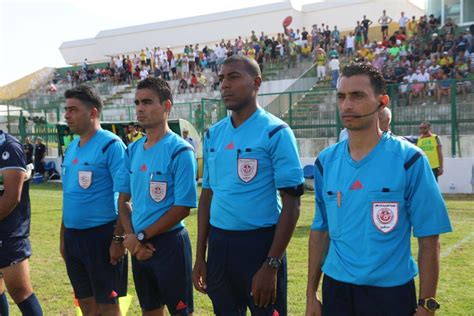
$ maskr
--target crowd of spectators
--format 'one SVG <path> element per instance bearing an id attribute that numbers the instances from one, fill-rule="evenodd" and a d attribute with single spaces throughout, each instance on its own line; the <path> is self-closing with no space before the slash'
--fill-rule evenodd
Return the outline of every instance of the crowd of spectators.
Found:
<path id="1" fill-rule="evenodd" d="M 399 29 L 392 34 L 388 32 L 390 24 L 396 20 L 389 16 L 384 9 L 377 21 L 381 28 L 380 41 L 369 37 L 369 29 L 375 23 L 365 15 L 355 23 L 354 30 L 343 36 L 336 26 L 314 24 L 308 32 L 304 26 L 301 30 L 283 27 L 283 31 L 275 36 L 268 36 L 262 31 L 258 36 L 254 30 L 246 39 L 240 36 L 232 41 L 223 39 L 212 47 L 188 44 L 181 52 L 174 51 L 168 46 L 165 50 L 160 47 L 146 48 L 137 53 L 112 57 L 107 68 L 92 68 L 85 59 L 80 71 L 71 71 L 66 74 L 65 82 L 74 84 L 92 80 L 130 83 L 134 80 L 141 80 L 149 76 L 162 77 L 164 80 L 177 80 L 177 93 L 195 93 L 219 88 L 218 72 L 223 61 L 231 55 L 245 55 L 256 60 L 262 69 L 270 65 L 279 64 L 289 68 L 294 67 L 299 63 L 306 61 L 316 63 L 318 81 L 330 81 L 335 88 L 340 64 L 355 60 L 361 62 L 369 62 L 382 72 L 389 83 L 399 84 L 397 91 L 400 98 L 404 99 L 406 104 L 411 104 L 413 98 L 419 98 L 424 104 L 427 96 L 435 96 L 438 103 L 443 95 L 449 95 L 452 86 L 451 80 L 456 79 L 459 92 L 464 93 L 471 89 L 469 80 L 465 80 L 471 72 L 474 63 L 473 42 L 473 26 L 468 29 L 460 29 L 449 17 L 443 26 L 435 15 L 408 18 L 402 11 L 398 20 Z"/>

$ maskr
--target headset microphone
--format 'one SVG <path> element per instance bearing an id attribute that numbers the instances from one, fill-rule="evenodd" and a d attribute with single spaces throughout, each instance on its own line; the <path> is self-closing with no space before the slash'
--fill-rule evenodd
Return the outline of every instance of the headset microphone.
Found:
<path id="1" fill-rule="evenodd" d="M 357 118 L 361 118 L 365 117 L 370 116 L 377 112 L 383 104 L 381 103 L 374 111 L 364 115 L 350 115 L 353 117 Z"/>

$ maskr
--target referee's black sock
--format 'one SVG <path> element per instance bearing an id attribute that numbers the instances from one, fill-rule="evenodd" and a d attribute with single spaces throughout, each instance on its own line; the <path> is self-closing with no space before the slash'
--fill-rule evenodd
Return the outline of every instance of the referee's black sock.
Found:
<path id="1" fill-rule="evenodd" d="M 9 308 L 6 293 L 5 295 L 5 291 L 4 293 L 0 294 L 0 316 L 9 316 Z"/>
<path id="2" fill-rule="evenodd" d="M 43 316 L 43 314 L 42 309 L 38 300 L 34 293 L 32 293 L 29 297 L 20 303 L 17 304 L 20 310 L 24 316 Z"/>

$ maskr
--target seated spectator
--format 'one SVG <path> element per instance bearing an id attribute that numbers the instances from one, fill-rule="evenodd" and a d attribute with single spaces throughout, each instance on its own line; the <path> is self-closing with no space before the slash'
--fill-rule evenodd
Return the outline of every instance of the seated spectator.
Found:
<path id="1" fill-rule="evenodd" d="M 437 90 L 437 86 L 436 79 L 434 76 L 430 75 L 430 81 L 427 86 L 427 92 L 428 96 L 435 96 Z M 436 104 L 436 102 L 433 103 Z"/>
<path id="2" fill-rule="evenodd" d="M 206 88 L 208 82 L 206 77 L 200 73 L 198 73 L 197 76 L 197 81 L 198 81 L 197 85 L 197 89 L 201 92 Z"/>
<path id="3" fill-rule="evenodd" d="M 178 85 L 178 94 L 184 94 L 188 88 L 188 84 L 185 78 L 181 75 Z"/>
<path id="4" fill-rule="evenodd" d="M 442 79 L 438 84 L 437 99 L 438 103 L 440 103 L 442 99 L 443 96 L 447 96 L 448 100 L 450 99 L 451 95 L 451 89 L 452 81 L 445 72 L 444 74 L 443 72 Z"/>
<path id="5" fill-rule="evenodd" d="M 198 85 L 199 83 L 195 73 L 192 73 L 189 87 L 189 92 L 192 92 L 191 88 L 192 90 L 194 87 L 194 93 L 198 92 L 197 91 Z"/>

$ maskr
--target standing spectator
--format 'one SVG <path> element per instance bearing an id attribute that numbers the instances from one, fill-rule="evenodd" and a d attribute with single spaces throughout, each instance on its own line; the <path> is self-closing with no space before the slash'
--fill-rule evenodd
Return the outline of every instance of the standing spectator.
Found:
<path id="1" fill-rule="evenodd" d="M 46 153 L 46 147 L 43 143 L 41 137 L 37 137 L 35 142 L 34 151 L 34 167 L 35 173 L 38 173 L 44 176 L 45 169 L 44 168 L 44 161 Z"/>
<path id="2" fill-rule="evenodd" d="M 186 79 L 185 79 L 182 74 L 178 83 L 178 92 L 179 94 L 183 94 L 186 93 L 187 87 L 188 89 L 188 84 Z"/>
<path id="3" fill-rule="evenodd" d="M 331 34 L 332 42 L 335 44 L 339 43 L 340 39 L 340 34 L 339 30 L 338 30 L 336 25 L 335 24 L 334 29 Z"/>
<path id="4" fill-rule="evenodd" d="M 170 71 L 170 67 L 169 62 L 165 59 L 163 62 L 162 66 L 163 78 L 163 79 L 168 81 L 171 80 L 170 77 L 169 73 Z"/>
<path id="5" fill-rule="evenodd" d="M 171 90 L 167 82 L 158 78 L 148 78 L 138 84 L 135 96 L 136 112 L 139 123 L 147 130 L 147 136 L 130 145 L 124 159 L 116 187 L 120 194 L 118 203 L 121 222 L 125 231 L 124 244 L 132 255 L 132 267 L 135 286 L 138 298 L 143 315 L 164 315 L 165 305 L 171 315 L 190 315 L 194 312 L 191 274 L 192 270 L 191 243 L 183 221 L 190 213 L 190 209 L 196 207 L 196 164 L 193 150 L 188 143 L 170 129 L 167 122 L 172 106 L 172 97 Z"/>
<path id="6" fill-rule="evenodd" d="M 354 53 L 355 43 L 355 38 L 352 32 L 350 32 L 348 36 L 346 38 L 345 44 L 347 57 L 349 61 L 352 59 Z"/>
<path id="7" fill-rule="evenodd" d="M 74 140 L 73 136 L 70 132 L 70 128 L 68 127 L 67 126 L 64 130 L 63 143 L 63 156 L 72 141 Z"/>
<path id="8" fill-rule="evenodd" d="M 387 36 L 388 38 L 388 30 L 389 24 L 394 20 L 386 14 L 386 10 L 383 10 L 383 14 L 382 15 L 378 20 L 378 22 L 381 26 L 382 37 L 385 39 Z"/>
<path id="9" fill-rule="evenodd" d="M 407 25 L 410 20 L 404 14 L 404 12 L 401 12 L 401 16 L 399 20 L 399 27 L 402 32 L 406 32 Z"/>
<path id="10" fill-rule="evenodd" d="M 409 39 L 413 38 L 416 35 L 417 31 L 417 27 L 418 23 L 415 16 L 413 16 L 411 20 L 407 23 L 408 30 L 407 34 Z"/>
<path id="11" fill-rule="evenodd" d="M 325 81 L 326 77 L 326 76 L 327 57 L 325 52 L 320 46 L 316 51 L 315 62 L 317 65 L 317 78 L 318 82 L 323 81 Z"/>
<path id="12" fill-rule="evenodd" d="M 445 24 L 443 25 L 442 29 L 444 30 L 445 34 L 449 34 L 454 35 L 455 31 L 457 27 L 457 26 L 452 20 L 450 17 L 448 17 Z"/>
<path id="13" fill-rule="evenodd" d="M 354 31 L 355 37 L 355 50 L 357 50 L 361 48 L 363 44 L 363 34 L 365 31 L 363 25 L 362 26 L 358 20 Z"/>
<path id="14" fill-rule="evenodd" d="M 317 47 L 318 43 L 319 45 L 320 37 L 318 29 L 317 24 L 315 24 L 312 26 L 311 35 L 311 51 L 315 51 L 313 50 Z"/>
<path id="15" fill-rule="evenodd" d="M 0 171 L 3 181 L 0 191 L 0 237 L 1 243 L 0 260 L 1 284 L 5 283 L 11 297 L 20 310 L 22 315 L 35 316 L 42 316 L 43 312 L 39 302 L 33 291 L 30 279 L 29 259 L 32 253 L 29 239 L 31 214 L 29 191 L 29 177 L 27 173 L 27 165 L 24 152 L 21 143 L 9 134 L 0 131 L 0 150 L 1 154 L 0 165 Z M 0 294 L 0 302 L 2 315 L 8 315 L 8 304 L 3 290 Z"/>
<path id="16" fill-rule="evenodd" d="M 248 57 L 234 56 L 225 61 L 220 74 L 222 81 L 221 91 L 226 108 L 232 111 L 232 117 L 228 117 L 211 127 L 204 138 L 204 174 L 198 212 L 198 235 L 195 266 L 193 272 L 193 282 L 196 289 L 209 295 L 216 315 L 242 315 L 248 307 L 253 315 L 287 315 L 287 264 L 285 252 L 299 216 L 300 197 L 304 190 L 304 181 L 295 138 L 290 128 L 279 119 L 268 113 L 258 105 L 257 96 L 262 80 L 258 65 Z"/>
<path id="17" fill-rule="evenodd" d="M 33 160 L 34 146 L 32 145 L 31 138 L 29 135 L 25 140 L 25 144 L 23 146 L 26 158 L 26 165 L 34 163 L 33 162 Z"/>
<path id="18" fill-rule="evenodd" d="M 102 101 L 92 88 L 84 86 L 65 91 L 66 104 L 64 117 L 68 125 L 79 137 L 72 142 L 66 152 L 62 168 L 63 192 L 63 213 L 60 234 L 60 251 L 66 265 L 68 275 L 83 315 L 121 315 L 118 299 L 119 296 L 125 296 L 127 291 L 127 263 L 125 249 L 122 243 L 124 238 L 123 228 L 118 220 L 117 205 L 118 194 L 112 189 L 117 178 L 124 156 L 125 146 L 117 135 L 100 127 L 100 115 L 102 108 Z"/>
<path id="19" fill-rule="evenodd" d="M 302 44 L 303 46 L 308 44 L 308 37 L 309 33 L 307 32 L 305 27 L 302 28 L 301 36 Z"/>
<path id="20" fill-rule="evenodd" d="M 432 133 L 431 128 L 431 124 L 427 121 L 423 121 L 420 125 L 420 135 L 417 141 L 417 146 L 423 150 L 427 157 L 432 170 L 436 181 L 438 180 L 438 176 L 442 175 L 444 171 L 443 168 L 443 164 L 442 143 L 440 138 L 436 134 Z"/>
<path id="21" fill-rule="evenodd" d="M 331 60 L 328 65 L 331 72 L 331 78 L 332 76 L 331 85 L 332 88 L 336 88 L 337 87 L 337 83 L 339 76 L 339 72 L 340 64 L 338 58 L 337 60 L 337 56 L 331 56 Z"/>
<path id="22" fill-rule="evenodd" d="M 321 152 L 315 163 L 315 214 L 310 233 L 306 315 L 432 315 L 440 307 L 435 299 L 440 267 L 439 259 L 440 253 L 439 234 L 446 233 L 452 230 L 444 200 L 429 168 L 428 162 L 419 149 L 405 141 L 379 128 L 379 112 L 387 106 L 389 100 L 381 74 L 368 65 L 348 65 L 343 71 L 337 94 L 337 102 L 342 122 L 348 130 L 348 140 L 335 144 Z M 418 269 L 411 251 L 411 232 L 418 238 Z M 414 279 L 419 270 L 420 287 L 418 303 Z M 322 277 L 323 301 L 322 307 L 317 294 Z"/>
<path id="23" fill-rule="evenodd" d="M 364 44 L 368 44 L 368 33 L 370 25 L 374 22 L 369 19 L 367 19 L 366 15 L 363 15 L 363 19 L 361 22 L 362 25 L 364 29 L 363 30 Z"/>

